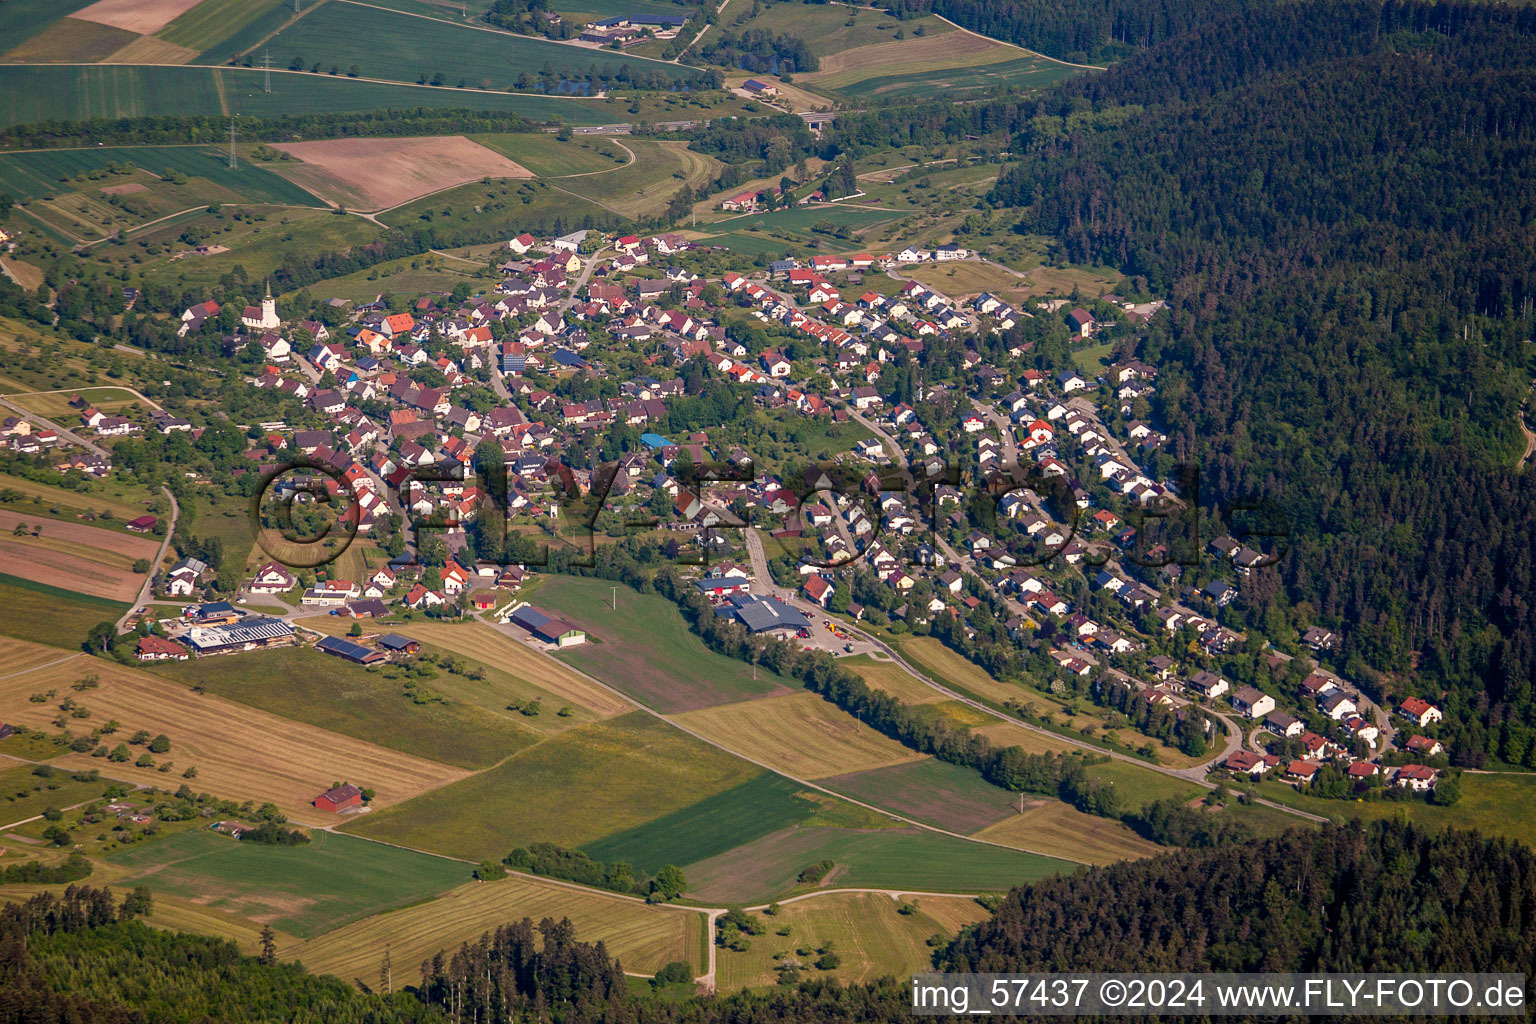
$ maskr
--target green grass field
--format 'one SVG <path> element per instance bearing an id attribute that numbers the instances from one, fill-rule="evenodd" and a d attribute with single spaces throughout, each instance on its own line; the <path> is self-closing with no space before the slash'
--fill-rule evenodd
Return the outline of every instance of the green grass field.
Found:
<path id="1" fill-rule="evenodd" d="M 344 68 L 357 63 L 364 77 L 415 83 L 441 73 L 451 86 L 464 79 L 472 88 L 487 80 L 491 88 L 502 90 L 512 87 L 521 71 L 536 76 L 547 64 L 556 72 L 584 77 L 590 67 L 625 67 L 673 79 L 683 74 L 676 66 L 494 31 L 488 31 L 337 0 L 331 0 L 298 21 L 282 34 L 282 53 L 292 50 Z"/>
<path id="2" fill-rule="evenodd" d="M 402 689 L 406 674 L 395 667 L 375 671 L 311 649 L 288 648 L 226 655 L 218 658 L 154 664 L 155 671 L 183 685 L 203 685 L 208 691 L 272 713 L 420 757 L 463 768 L 485 768 L 537 742 L 537 734 L 518 725 L 515 712 L 497 713 L 459 701 L 416 705 Z M 436 680 L 421 680 L 419 687 L 433 689 Z"/>
<path id="3" fill-rule="evenodd" d="M 819 58 L 858 47 L 893 42 L 899 30 L 909 37 L 920 27 L 930 38 L 955 31 L 952 26 L 930 15 L 900 22 L 886 12 L 810 3 L 774 2 L 761 5 L 759 14 L 738 26 L 733 26 L 739 12 L 733 7 L 727 9 L 724 24 L 733 25 L 731 31 L 740 32 L 761 29 L 773 35 L 791 33 L 803 39 Z"/>
<path id="4" fill-rule="evenodd" d="M 825 779 L 822 783 L 829 788 L 910 818 L 957 832 L 969 834 L 1001 821 L 1016 810 L 1015 798 L 1009 792 L 987 783 L 973 770 L 929 758 L 923 760 Z"/>
<path id="5" fill-rule="evenodd" d="M 794 826 L 711 858 L 683 866 L 691 894 L 701 900 L 722 903 L 757 903 L 779 898 L 799 888 L 797 878 L 802 870 L 826 858 L 837 865 L 821 884 L 826 887 L 864 887 L 971 893 L 998 891 L 1078 867 L 1073 863 L 912 829 L 863 830 Z"/>
<path id="6" fill-rule="evenodd" d="M 537 594 L 535 605 L 558 613 L 588 628 L 589 643 L 560 651 L 559 659 L 598 678 L 645 705 L 667 714 L 799 689 L 793 681 L 760 668 L 754 681 L 752 665 L 711 652 L 690 630 L 673 603 L 658 595 L 644 595 L 619 585 L 617 614 L 608 608 L 613 585 L 603 580 L 563 576 L 548 581 Z"/>
<path id="7" fill-rule="evenodd" d="M 212 147 L 188 146 L 167 147 L 147 146 L 141 147 L 52 150 L 0 155 L 0 185 L 22 201 L 75 189 L 88 192 L 118 183 L 113 179 L 67 181 L 111 165 L 129 163 L 159 176 L 170 170 L 208 181 L 249 202 L 312 206 L 321 205 L 318 199 L 300 187 L 256 164 L 245 162 L 232 172 L 227 165 L 227 155 Z"/>
<path id="8" fill-rule="evenodd" d="M 796 795 L 803 790 L 798 784 L 775 774 L 767 773 L 645 824 L 586 845 L 583 850 L 595 859 L 610 863 L 621 860 L 652 874 L 666 864 L 678 864 L 714 856 L 811 817 L 818 809 L 816 803 Z"/>
<path id="9" fill-rule="evenodd" d="M 101 528 L 122 529 L 121 524 L 145 512 L 148 495 L 142 488 L 119 479 L 93 481 L 85 488 L 76 490 L 13 476 L 0 475 L 0 508 L 23 515 L 77 522 L 86 521 Z M 100 518 L 103 512 L 112 514 L 110 519 Z"/>
<path id="10" fill-rule="evenodd" d="M 699 742 L 640 711 L 618 718 L 566 732 L 519 753 L 494 768 L 344 826 L 348 832 L 473 860 L 504 856 L 517 845 L 543 841 L 574 847 L 634 828 L 736 786 L 760 773 L 758 768 Z"/>
<path id="11" fill-rule="evenodd" d="M 538 121 L 560 118 L 572 124 L 594 124 L 612 120 L 594 106 L 574 99 L 519 95 L 490 91 L 461 91 L 423 86 L 354 80 L 343 76 L 273 73 L 273 92 L 263 92 L 261 70 L 188 66 L 164 67 L 104 66 L 92 67 L 0 65 L 0 127 L 43 121 L 172 115 L 226 116 L 236 114 L 261 117 L 336 112 L 364 112 L 418 108 L 486 110 L 519 114 Z M 322 52 L 310 39 L 310 52 Z M 366 40 L 360 36 L 356 45 L 366 48 Z M 350 62 L 344 61 L 339 66 L 344 73 Z"/>
<path id="12" fill-rule="evenodd" d="M 221 41 L 230 37 L 275 10 L 287 14 L 292 13 L 286 0 L 205 0 L 179 16 L 157 34 L 159 38 L 177 45 L 200 51 L 207 51 Z"/>
<path id="13" fill-rule="evenodd" d="M 560 186 L 626 216 L 635 217 L 658 212 L 685 182 L 690 188 L 700 188 L 716 175 L 721 165 L 714 158 L 691 151 L 684 142 L 636 141 L 627 139 L 622 143 L 636 154 L 633 162 L 605 174 L 567 179 Z"/>
<path id="14" fill-rule="evenodd" d="M 210 242 L 228 247 L 228 252 L 173 261 L 172 255 L 184 247 L 174 240 L 181 228 L 171 228 L 162 239 L 170 245 L 171 251 L 135 265 L 140 278 L 149 282 L 194 285 L 211 285 L 238 266 L 244 268 L 250 281 L 259 281 L 296 252 L 331 252 L 375 240 L 383 230 L 362 218 L 308 210 L 281 210 L 261 222 L 237 222 L 228 217 L 221 219 L 206 215 L 197 222 Z M 316 284 L 318 295 L 324 286 Z"/>
<path id="15" fill-rule="evenodd" d="M 40 814 L 48 808 L 64 808 L 100 797 L 110 784 L 106 779 L 93 782 L 76 782 L 66 771 L 58 771 L 54 777 L 46 779 L 34 774 L 31 765 L 19 765 L 0 770 L 0 828 Z"/>
<path id="16" fill-rule="evenodd" d="M 517 134 L 501 133 L 478 134 L 471 136 L 475 141 L 513 160 L 540 176 L 559 176 L 611 171 L 624 165 L 630 156 L 611 140 L 594 136 L 574 136 L 570 142 L 562 142 L 553 135 L 541 131 Z"/>
<path id="17" fill-rule="evenodd" d="M 117 620 L 129 607 L 126 603 L 85 595 L 0 573 L 0 634 L 77 651 L 88 631 L 99 622 Z"/>
<path id="18" fill-rule="evenodd" d="M 7 49 L 14 47 L 44 30 L 59 19 L 83 8 L 95 0 L 8 0 L 0 6 L 0 38 Z"/>
<path id="19" fill-rule="evenodd" d="M 1203 794 L 1204 790 L 1193 783 L 1121 760 L 1112 760 L 1105 763 L 1092 766 L 1087 770 L 1090 777 L 1110 783 L 1117 789 L 1126 807 L 1140 807 L 1154 800 L 1169 798 L 1188 800 Z"/>
<path id="20" fill-rule="evenodd" d="M 864 77 L 862 72 L 849 71 L 817 81 L 814 86 L 817 91 L 834 93 L 853 99 L 875 99 L 918 98 L 961 91 L 1008 87 L 1043 88 L 1085 72 L 1044 58 L 1022 56 L 1014 59 L 963 67 L 943 66 L 943 62 L 917 62 L 912 69 Z"/>
<path id="21" fill-rule="evenodd" d="M 305 939 L 370 915 L 424 901 L 470 879 L 468 865 L 337 834 L 314 831 L 311 843 L 298 846 L 269 846 L 245 842 L 200 829 L 127 849 L 109 857 L 110 864 L 129 873 L 121 885 L 140 884 L 275 928 Z"/>

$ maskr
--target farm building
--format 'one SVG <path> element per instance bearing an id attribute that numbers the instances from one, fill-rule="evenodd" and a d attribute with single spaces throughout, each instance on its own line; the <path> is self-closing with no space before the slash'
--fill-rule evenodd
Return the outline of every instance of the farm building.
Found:
<path id="1" fill-rule="evenodd" d="M 313 804 L 318 810 L 334 813 L 338 813 L 347 809 L 361 806 L 363 802 L 361 790 L 356 786 L 349 784 L 343 784 L 321 794 L 314 799 Z"/>
<path id="2" fill-rule="evenodd" d="M 809 626 L 809 621 L 804 614 L 774 597 L 759 597 L 752 595 L 735 595 L 717 609 L 715 614 L 734 618 L 742 623 L 752 634 L 779 629 L 801 629 Z"/>
<path id="3" fill-rule="evenodd" d="M 388 658 L 383 652 L 364 646 L 346 638 L 328 636 L 317 642 L 316 649 L 361 665 L 370 665 L 384 662 Z"/>
<path id="4" fill-rule="evenodd" d="M 584 643 L 587 639 L 584 631 L 568 621 L 554 617 L 525 603 L 516 609 L 510 617 L 509 621 L 525 629 L 538 639 L 562 647 Z"/>
<path id="5" fill-rule="evenodd" d="M 243 617 L 243 613 L 225 600 L 196 606 L 190 606 L 182 613 L 195 624 L 201 626 L 209 626 L 235 623 Z"/>
<path id="6" fill-rule="evenodd" d="M 127 529 L 132 532 L 139 533 L 145 533 L 149 532 L 155 528 L 159 521 L 157 516 L 151 515 L 143 515 L 129 521 L 125 524 Z"/>
<path id="7" fill-rule="evenodd" d="M 696 587 L 704 596 L 715 600 L 739 593 L 744 593 L 750 589 L 750 583 L 746 578 L 737 576 L 706 577 L 693 582 Z"/>
<path id="8" fill-rule="evenodd" d="M 743 84 L 743 89 L 748 92 L 757 95 L 767 97 L 773 97 L 778 95 L 778 91 L 777 86 L 754 79 L 748 79 Z"/>
<path id="9" fill-rule="evenodd" d="M 182 639 L 198 656 L 289 644 L 295 639 L 295 633 L 291 626 L 279 619 L 257 616 L 244 619 L 239 624 L 205 627 L 195 627 L 187 631 Z"/>
<path id="10" fill-rule="evenodd" d="M 420 642 L 398 634 L 389 633 L 379 638 L 378 642 L 379 646 L 392 653 L 403 653 L 408 655 L 417 653 L 420 649 Z"/>
<path id="11" fill-rule="evenodd" d="M 141 661 L 176 660 L 187 660 L 190 656 L 189 651 L 180 644 L 157 636 L 146 636 L 139 640 L 135 653 L 136 658 Z"/>

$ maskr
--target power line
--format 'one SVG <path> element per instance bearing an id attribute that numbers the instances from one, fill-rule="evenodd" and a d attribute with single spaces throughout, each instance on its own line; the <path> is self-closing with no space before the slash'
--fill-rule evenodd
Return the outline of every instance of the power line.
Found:
<path id="1" fill-rule="evenodd" d="M 230 128 L 229 169 L 233 171 L 237 169 L 236 135 L 235 120 L 231 117 Z"/>
<path id="2" fill-rule="evenodd" d="M 264 75 L 264 91 L 269 94 L 271 93 L 270 61 L 270 51 L 266 50 L 263 55 Z"/>

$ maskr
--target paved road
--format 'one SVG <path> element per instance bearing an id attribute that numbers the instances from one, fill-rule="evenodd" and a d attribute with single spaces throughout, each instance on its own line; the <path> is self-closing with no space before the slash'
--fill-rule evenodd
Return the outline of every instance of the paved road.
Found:
<path id="1" fill-rule="evenodd" d="M 54 430 L 61 437 L 100 456 L 109 457 L 107 450 L 79 434 L 37 414 L 31 412 L 4 398 L 0 398 L 0 405 L 10 410 L 19 416 L 37 425 Z"/>
<path id="2" fill-rule="evenodd" d="M 149 603 L 152 595 L 153 578 L 163 562 L 173 537 L 179 516 L 179 505 L 175 497 L 168 488 L 162 486 L 161 490 L 170 502 L 171 510 L 165 533 L 156 556 L 135 600 L 116 623 L 116 628 L 119 633 L 123 632 L 127 622 L 139 608 Z"/>

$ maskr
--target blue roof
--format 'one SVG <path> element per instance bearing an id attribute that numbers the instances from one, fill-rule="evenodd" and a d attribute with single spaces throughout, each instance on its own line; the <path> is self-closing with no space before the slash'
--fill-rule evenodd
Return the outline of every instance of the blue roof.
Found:
<path id="1" fill-rule="evenodd" d="M 318 649 L 356 661 L 375 660 L 383 656 L 380 653 L 362 645 L 341 637 L 327 636 L 316 645 Z"/>
<path id="2" fill-rule="evenodd" d="M 530 605 L 524 605 L 516 610 L 511 617 L 511 621 L 528 630 L 533 630 L 552 621 L 552 617 Z"/>
<path id="3" fill-rule="evenodd" d="M 659 448 L 669 446 L 670 442 L 664 437 L 658 434 L 648 432 L 642 434 L 640 439 L 642 443 L 651 448 Z"/>
<path id="4" fill-rule="evenodd" d="M 556 362 L 564 366 L 579 367 L 585 367 L 587 364 L 585 360 L 574 352 L 563 348 L 555 350 L 554 357 Z"/>

